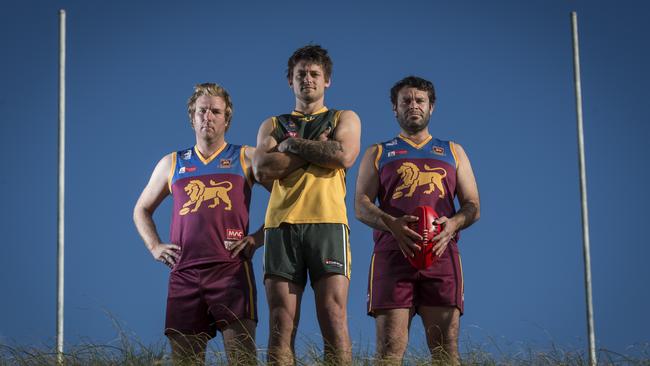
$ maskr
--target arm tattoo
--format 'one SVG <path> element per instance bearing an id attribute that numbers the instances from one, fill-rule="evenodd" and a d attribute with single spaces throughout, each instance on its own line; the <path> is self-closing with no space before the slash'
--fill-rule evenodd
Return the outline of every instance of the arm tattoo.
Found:
<path id="1" fill-rule="evenodd" d="M 335 158 L 336 154 L 343 151 L 340 142 L 331 140 L 327 141 L 316 141 L 296 138 L 292 138 L 288 145 L 288 151 L 295 154 L 312 163 L 319 165 L 327 165 L 332 163 Z"/>
<path id="2" fill-rule="evenodd" d="M 472 202 L 468 202 L 463 204 L 460 210 L 455 214 L 462 216 L 463 220 L 462 225 L 459 227 L 458 231 L 466 228 L 475 222 L 477 213 L 478 212 L 478 208 L 476 204 Z"/>

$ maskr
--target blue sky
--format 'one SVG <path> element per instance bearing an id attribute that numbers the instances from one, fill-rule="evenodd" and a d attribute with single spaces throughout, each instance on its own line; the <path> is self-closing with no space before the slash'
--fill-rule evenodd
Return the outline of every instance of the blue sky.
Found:
<path id="1" fill-rule="evenodd" d="M 471 159 L 482 199 L 482 219 L 462 235 L 460 246 L 464 265 L 466 309 L 460 331 L 478 344 L 494 339 L 510 345 L 555 343 L 572 348 L 587 348 L 570 23 L 569 11 L 579 11 L 596 331 L 598 346 L 624 352 L 648 338 L 650 295 L 644 283 L 650 278 L 646 207 L 650 204 L 647 186 L 650 129 L 644 103 L 650 95 L 648 3 L 640 1 L 515 1 L 301 2 L 222 2 L 32 1 L 5 1 L 0 16 L 0 150 L 7 163 L 0 178 L 5 208 L 0 211 L 4 239 L 0 259 L 0 342 L 53 345 L 55 336 L 58 41 L 58 8 L 68 11 L 67 97 L 66 340 L 70 345 L 85 339 L 106 343 L 116 338 L 111 316 L 146 344 L 162 339 L 168 268 L 150 258 L 132 223 L 132 208 L 156 163 L 166 153 L 194 144 L 184 105 L 194 84 L 213 80 L 230 91 L 236 112 L 226 141 L 254 145 L 259 123 L 269 116 L 291 111 L 295 102 L 285 79 L 286 60 L 294 49 L 312 41 L 328 48 L 334 61 L 333 83 L 325 99 L 329 107 L 355 110 L 362 119 L 362 149 L 399 133 L 388 98 L 390 86 L 409 73 L 433 80 L 439 97 L 431 122 L 432 135 L 462 143 Z M 347 177 L 353 263 L 349 308 L 351 336 L 357 350 L 374 345 L 374 321 L 365 315 L 367 274 L 372 247 L 371 231 L 353 217 L 353 198 L 358 162 Z M 298 340 L 320 342 L 311 289 L 304 300 Z M 269 327 L 259 251 L 254 259 L 259 297 L 258 345 L 265 348 Z M 252 227 L 262 223 L 268 194 L 256 188 L 251 211 Z M 161 236 L 167 238 L 171 206 L 167 200 L 155 214 Z M 415 348 L 424 344 L 418 319 L 410 333 Z"/>

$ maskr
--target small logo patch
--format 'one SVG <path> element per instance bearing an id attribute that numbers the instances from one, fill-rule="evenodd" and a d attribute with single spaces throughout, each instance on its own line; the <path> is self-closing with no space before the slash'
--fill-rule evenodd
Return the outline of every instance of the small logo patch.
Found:
<path id="1" fill-rule="evenodd" d="M 221 159 L 220 162 L 220 167 L 223 168 L 230 168 L 231 164 L 231 160 L 229 159 Z"/>
<path id="2" fill-rule="evenodd" d="M 406 154 L 409 152 L 406 150 L 393 150 L 395 151 L 390 151 L 387 153 L 387 157 L 392 157 L 400 155 Z"/>
<path id="3" fill-rule="evenodd" d="M 389 142 L 385 144 L 387 145 L 385 146 L 392 146 L 397 145 L 398 142 L 397 139 L 394 139 Z"/>
<path id="4" fill-rule="evenodd" d="M 326 265 L 334 266 L 339 268 L 343 268 L 344 267 L 342 263 L 332 259 L 326 259 L 325 262 Z"/>
<path id="5" fill-rule="evenodd" d="M 181 158 L 184 160 L 190 160 L 192 156 L 192 150 L 186 150 L 181 154 Z"/>
<path id="6" fill-rule="evenodd" d="M 229 240 L 240 240 L 244 237 L 244 233 L 242 229 L 228 229 L 227 227 L 226 232 L 226 238 Z"/>
<path id="7" fill-rule="evenodd" d="M 179 174 L 183 174 L 187 172 L 193 172 L 197 170 L 198 169 L 194 166 L 186 166 L 188 167 L 183 166 L 181 166 L 178 172 Z"/>
<path id="8" fill-rule="evenodd" d="M 298 136 L 298 133 L 294 131 L 289 131 L 285 134 L 285 138 L 294 138 Z"/>
<path id="9" fill-rule="evenodd" d="M 438 154 L 436 155 L 444 156 L 445 154 L 445 149 L 442 147 L 438 146 L 434 146 L 432 149 L 433 153 Z"/>
<path id="10" fill-rule="evenodd" d="M 296 122 L 290 121 L 289 121 L 286 126 L 289 131 L 295 131 L 297 128 L 296 124 L 294 123 Z"/>

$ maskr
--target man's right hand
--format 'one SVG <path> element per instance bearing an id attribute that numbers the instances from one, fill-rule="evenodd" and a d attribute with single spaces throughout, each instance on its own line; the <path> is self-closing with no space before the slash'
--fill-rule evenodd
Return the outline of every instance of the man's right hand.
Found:
<path id="1" fill-rule="evenodd" d="M 150 251 L 155 260 L 162 262 L 170 268 L 173 268 L 176 264 L 180 256 L 179 252 L 181 250 L 180 246 L 174 244 L 170 244 L 160 243 L 152 247 Z"/>
<path id="2" fill-rule="evenodd" d="M 405 257 L 414 257 L 416 251 L 420 251 L 421 247 L 414 242 L 415 239 L 419 241 L 423 239 L 420 235 L 408 227 L 408 223 L 417 222 L 419 217 L 409 215 L 405 215 L 398 218 L 385 219 L 384 222 L 396 240 L 400 249 Z"/>

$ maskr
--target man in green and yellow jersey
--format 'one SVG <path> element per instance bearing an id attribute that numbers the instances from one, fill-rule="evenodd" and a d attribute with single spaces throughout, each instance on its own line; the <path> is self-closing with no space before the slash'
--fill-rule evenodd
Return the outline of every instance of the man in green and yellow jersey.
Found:
<path id="1" fill-rule="evenodd" d="M 259 130 L 253 164 L 254 174 L 261 181 L 274 182 L 266 214 L 265 231 L 264 280 L 269 305 L 270 327 L 268 347 L 268 364 L 294 364 L 294 343 L 299 317 L 301 298 L 309 275 L 314 292 L 317 315 L 323 337 L 326 363 L 347 364 L 351 363 L 351 349 L 347 321 L 347 303 L 350 273 L 349 233 L 345 202 L 346 185 L 345 180 L 346 170 L 353 165 L 360 148 L 360 119 L 354 111 L 328 109 L 324 103 L 324 95 L 331 82 L 332 62 L 326 50 L 317 45 L 308 45 L 295 51 L 289 60 L 287 73 L 288 83 L 295 95 L 295 109 L 290 113 L 269 118 L 262 123 Z"/>

